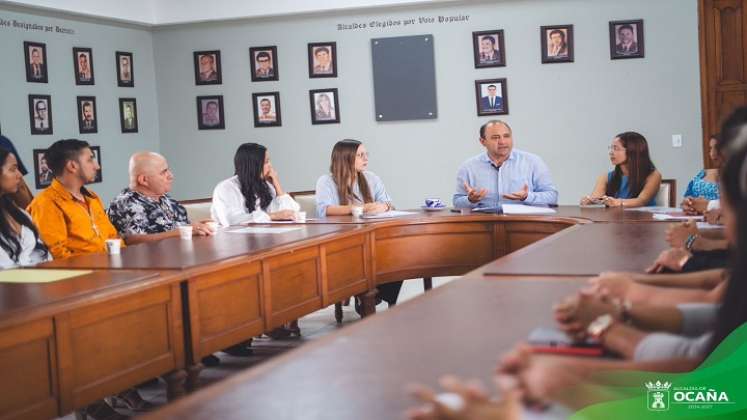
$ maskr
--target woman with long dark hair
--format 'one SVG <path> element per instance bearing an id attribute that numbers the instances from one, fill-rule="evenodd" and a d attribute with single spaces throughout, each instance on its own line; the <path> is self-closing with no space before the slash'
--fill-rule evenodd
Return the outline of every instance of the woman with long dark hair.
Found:
<path id="1" fill-rule="evenodd" d="M 641 134 L 634 132 L 624 132 L 615 137 L 609 149 L 610 162 L 616 167 L 607 174 L 599 177 L 592 193 L 581 200 L 581 204 L 585 205 L 600 202 L 609 207 L 630 207 L 653 206 L 660 186 L 662 177 L 651 160 L 647 141 Z"/>
<path id="2" fill-rule="evenodd" d="M 13 153 L 0 147 L 0 161 L 2 165 L 0 169 L 0 210 L 3 214 L 0 218 L 0 268 L 4 269 L 19 266 L 27 266 L 50 260 L 51 256 L 46 246 L 41 240 L 37 229 L 28 213 L 16 206 L 13 197 L 18 191 L 22 179 L 22 175 L 18 167 L 18 163 Z"/>
<path id="3" fill-rule="evenodd" d="M 235 173 L 232 177 L 220 182 L 214 189 L 211 210 L 211 217 L 224 226 L 248 223 L 262 223 L 274 220 L 293 220 L 300 207 L 282 188 L 276 171 L 270 161 L 269 153 L 264 146 L 254 143 L 244 143 L 237 149 L 234 159 Z"/>
<path id="4" fill-rule="evenodd" d="M 384 212 L 392 209 L 391 199 L 387 193 L 381 179 L 372 172 L 367 170 L 368 164 L 368 154 L 363 144 L 358 140 L 346 139 L 336 143 L 333 148 L 331 156 L 330 173 L 321 176 L 316 183 L 316 195 L 317 215 L 321 217 L 341 215 L 350 215 L 354 206 L 362 207 L 364 212 L 368 214 L 374 214 Z M 402 282 L 396 282 L 378 286 L 379 297 L 390 305 L 396 304 L 397 299 Z"/>
<path id="5" fill-rule="evenodd" d="M 688 183 L 681 206 L 686 213 L 691 214 L 704 214 L 708 209 L 709 203 L 719 199 L 719 174 L 720 168 L 723 163 L 722 155 L 720 151 L 721 138 L 720 134 L 715 134 L 709 138 L 709 157 L 715 167 L 702 170 Z"/>

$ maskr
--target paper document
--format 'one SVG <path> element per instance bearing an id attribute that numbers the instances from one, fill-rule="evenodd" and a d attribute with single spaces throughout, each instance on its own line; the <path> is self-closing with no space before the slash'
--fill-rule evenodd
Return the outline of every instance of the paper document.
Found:
<path id="1" fill-rule="evenodd" d="M 362 218 L 366 219 L 370 219 L 391 218 L 405 216 L 415 214 L 414 212 L 402 211 L 391 210 L 386 212 L 377 214 L 363 215 Z"/>
<path id="2" fill-rule="evenodd" d="M 88 274 L 93 270 L 69 270 L 35 269 L 9 269 L 0 271 L 0 283 L 48 283 Z"/>
<path id="3" fill-rule="evenodd" d="M 512 215 L 530 215 L 551 214 L 555 214 L 557 210 L 547 207 L 530 206 L 521 204 L 502 204 L 502 208 L 503 214 Z"/>
<path id="4" fill-rule="evenodd" d="M 714 229 L 720 229 L 724 227 L 721 225 L 713 225 L 706 222 L 698 221 L 696 224 L 697 228 L 701 230 Z"/>
<path id="5" fill-rule="evenodd" d="M 658 220 L 663 220 L 661 221 L 668 220 L 676 221 L 695 220 L 699 221 L 703 220 L 703 216 L 688 216 L 683 213 L 677 214 L 669 214 L 653 213 L 653 219 Z"/>
<path id="6" fill-rule="evenodd" d="M 276 228 L 264 227 L 245 227 L 241 228 L 232 230 L 227 230 L 226 233 L 257 234 L 279 234 L 304 229 L 301 227 L 280 227 Z"/>
<path id="7" fill-rule="evenodd" d="M 626 208 L 623 210 L 628 211 L 638 211 L 654 213 L 679 213 L 683 210 L 679 208 L 670 207 L 666 207 L 646 206 L 648 207 Z"/>

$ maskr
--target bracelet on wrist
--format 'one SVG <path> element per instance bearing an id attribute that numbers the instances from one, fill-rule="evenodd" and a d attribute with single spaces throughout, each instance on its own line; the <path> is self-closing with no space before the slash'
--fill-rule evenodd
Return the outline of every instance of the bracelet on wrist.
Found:
<path id="1" fill-rule="evenodd" d="M 699 236 L 700 235 L 694 234 L 690 234 L 685 242 L 685 249 L 689 251 L 691 250 L 694 244 L 694 243 Z"/>

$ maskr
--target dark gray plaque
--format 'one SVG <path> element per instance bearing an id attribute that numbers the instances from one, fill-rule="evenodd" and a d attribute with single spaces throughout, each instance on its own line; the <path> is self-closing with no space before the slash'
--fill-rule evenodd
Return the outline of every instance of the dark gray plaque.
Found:
<path id="1" fill-rule="evenodd" d="M 378 121 L 389 121 L 431 119 L 437 118 L 437 108 L 433 38 L 433 34 L 387 38 L 371 39 L 376 119 Z"/>

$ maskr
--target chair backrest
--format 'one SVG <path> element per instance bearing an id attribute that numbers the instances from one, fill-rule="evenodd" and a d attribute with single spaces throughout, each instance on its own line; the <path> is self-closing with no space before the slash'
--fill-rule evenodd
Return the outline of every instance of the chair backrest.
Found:
<path id="1" fill-rule="evenodd" d="M 300 191 L 296 192 L 290 192 L 291 197 L 300 205 L 301 211 L 305 211 L 307 213 L 307 217 L 315 217 L 316 213 L 316 202 L 315 191 Z"/>
<path id="2" fill-rule="evenodd" d="M 212 198 L 205 198 L 203 199 L 185 200 L 180 202 L 185 208 L 187 212 L 189 220 L 193 222 L 204 220 L 212 218 L 211 217 L 210 209 L 212 204 Z"/>
<path id="3" fill-rule="evenodd" d="M 676 179 L 662 179 L 660 187 L 658 192 L 656 196 L 656 205 L 658 206 L 677 207 L 676 183 Z"/>

